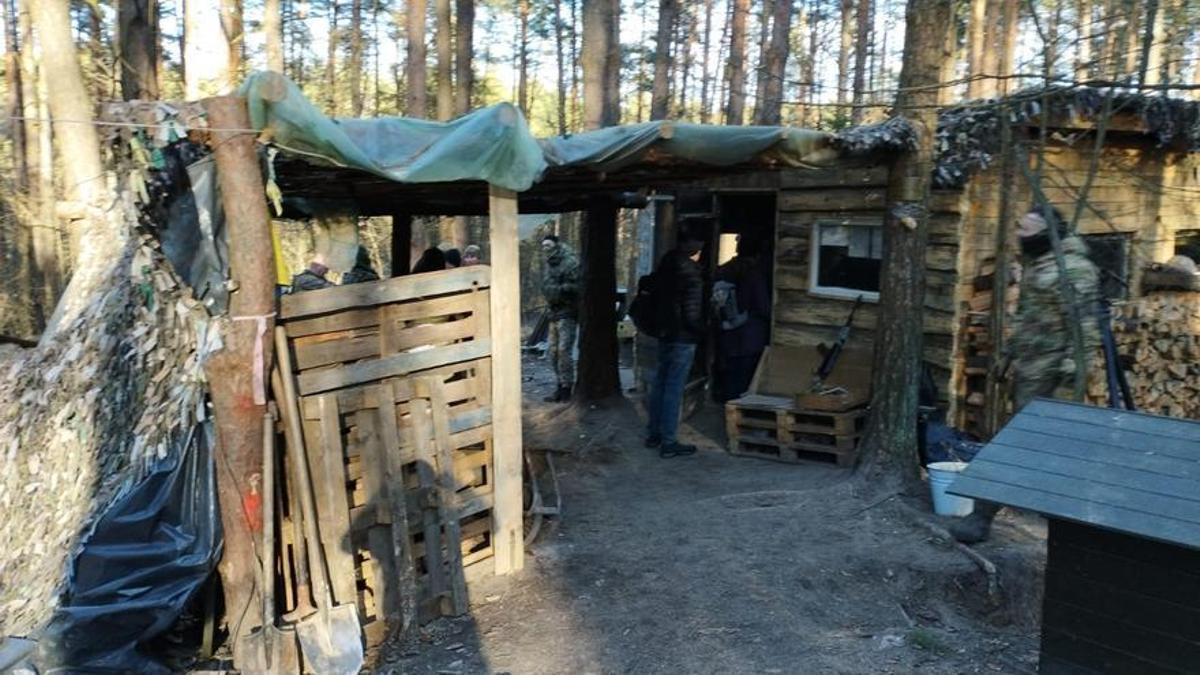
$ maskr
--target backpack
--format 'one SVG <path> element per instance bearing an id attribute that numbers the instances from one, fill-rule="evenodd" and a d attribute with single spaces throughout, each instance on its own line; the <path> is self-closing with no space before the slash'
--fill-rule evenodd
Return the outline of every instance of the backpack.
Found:
<path id="1" fill-rule="evenodd" d="M 748 312 L 740 311 L 737 300 L 737 287 L 734 283 L 727 281 L 717 281 L 713 286 L 710 302 L 712 306 L 714 315 L 717 319 L 722 330 L 734 330 L 745 324 L 749 318 Z"/>
<path id="2" fill-rule="evenodd" d="M 640 277 L 638 281 L 636 293 L 628 312 L 639 332 L 655 338 L 660 338 L 666 327 L 664 312 L 666 301 L 665 295 L 667 290 L 664 275 L 660 269 Z"/>

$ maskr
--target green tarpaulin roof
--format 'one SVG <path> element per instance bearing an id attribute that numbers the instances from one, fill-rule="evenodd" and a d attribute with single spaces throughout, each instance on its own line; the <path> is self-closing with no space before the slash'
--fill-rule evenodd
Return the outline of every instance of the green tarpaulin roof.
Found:
<path id="1" fill-rule="evenodd" d="M 363 119 L 329 118 L 318 111 L 293 82 L 278 74 L 262 72 L 250 76 L 239 92 L 247 98 L 253 127 L 264 132 L 286 154 L 301 156 L 311 165 L 347 167 L 400 183 L 443 183 L 461 181 L 481 181 L 521 193 L 557 175 L 576 175 L 582 172 L 604 174 L 652 165 L 665 175 L 681 167 L 730 167 L 751 165 L 758 168 L 814 165 L 837 157 L 829 133 L 788 127 L 702 125 L 661 121 L 605 128 L 600 130 L 539 140 L 533 137 L 520 111 L 510 104 L 496 104 L 445 123 L 398 117 Z"/>

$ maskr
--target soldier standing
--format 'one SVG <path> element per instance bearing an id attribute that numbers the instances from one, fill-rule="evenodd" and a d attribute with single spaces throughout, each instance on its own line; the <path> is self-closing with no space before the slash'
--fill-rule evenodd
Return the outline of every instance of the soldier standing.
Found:
<path id="1" fill-rule="evenodd" d="M 1050 209 L 1052 223 L 1047 223 L 1040 207 L 1035 207 L 1021 218 L 1017 232 L 1024 264 L 1018 306 L 1011 337 L 1003 362 L 1011 360 L 1016 379 L 1014 407 L 1017 412 L 1036 397 L 1071 399 L 1076 370 L 1071 323 L 1072 313 L 1063 294 L 1059 267 L 1047 227 L 1054 226 L 1059 234 L 1068 283 L 1072 286 L 1077 307 L 1074 313 L 1082 322 L 1085 354 L 1094 354 L 1100 341 L 1094 310 L 1098 295 L 1098 271 L 1087 255 L 1087 248 L 1083 241 L 1067 232 L 1066 222 L 1057 209 Z M 986 539 L 999 506 L 993 503 L 977 501 L 974 512 L 950 526 L 951 533 L 962 543 L 976 543 Z"/>
<path id="2" fill-rule="evenodd" d="M 542 288 L 550 313 L 549 346 L 548 351 L 555 371 L 557 386 L 555 393 L 544 400 L 547 402 L 562 402 L 570 399 L 574 382 L 574 366 L 573 351 L 578 329 L 578 314 L 580 295 L 579 262 L 573 251 L 555 235 L 547 235 L 541 242 L 545 260 Z"/>

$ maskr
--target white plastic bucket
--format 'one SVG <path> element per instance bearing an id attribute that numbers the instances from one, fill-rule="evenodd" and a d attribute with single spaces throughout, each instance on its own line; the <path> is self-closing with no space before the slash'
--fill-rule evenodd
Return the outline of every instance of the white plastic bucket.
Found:
<path id="1" fill-rule="evenodd" d="M 934 510 L 936 514 L 946 516 L 965 516 L 970 514 L 974 507 L 974 499 L 966 498 L 948 494 L 946 490 L 960 472 L 969 465 L 965 462 L 937 462 L 927 465 L 930 486 Z"/>

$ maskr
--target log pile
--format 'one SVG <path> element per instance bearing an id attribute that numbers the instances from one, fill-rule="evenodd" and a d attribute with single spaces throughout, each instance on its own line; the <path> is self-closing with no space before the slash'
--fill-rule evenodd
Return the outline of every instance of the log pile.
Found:
<path id="1" fill-rule="evenodd" d="M 1200 419 L 1200 292 L 1167 291 L 1154 293 L 1113 308 L 1113 330 L 1119 353 L 1125 362 L 1127 377 L 1137 409 L 1151 413 L 1183 418 Z M 1094 404 L 1105 405 L 1108 399 L 1102 357 L 1089 377 L 1088 399 Z"/>
<path id="2" fill-rule="evenodd" d="M 0 513 L 4 518 L 0 541 L 0 635 L 28 636 L 48 622 L 65 588 L 69 566 L 91 524 L 123 489 L 147 474 L 157 460 L 172 456 L 205 410 L 205 387 L 200 360 L 221 341 L 199 304 L 191 299 L 155 249 L 141 243 L 130 245 L 121 259 L 113 261 L 96 293 L 85 298 L 85 310 L 55 338 L 38 347 L 0 355 L 0 450 L 5 468 L 0 477 Z"/>
<path id="3" fill-rule="evenodd" d="M 992 364 L 995 352 L 995 340 L 992 334 L 992 313 L 994 274 L 995 266 L 994 259 L 988 257 L 981 265 L 979 274 L 973 282 L 973 292 L 967 304 L 963 342 L 963 352 L 965 360 L 963 383 L 959 393 L 963 407 L 963 429 L 980 437 L 986 437 L 985 409 L 987 400 L 987 375 Z M 1010 281 L 1006 296 L 1006 316 L 1005 325 L 1010 325 L 1019 295 L 1018 276 L 1010 273 Z"/>

